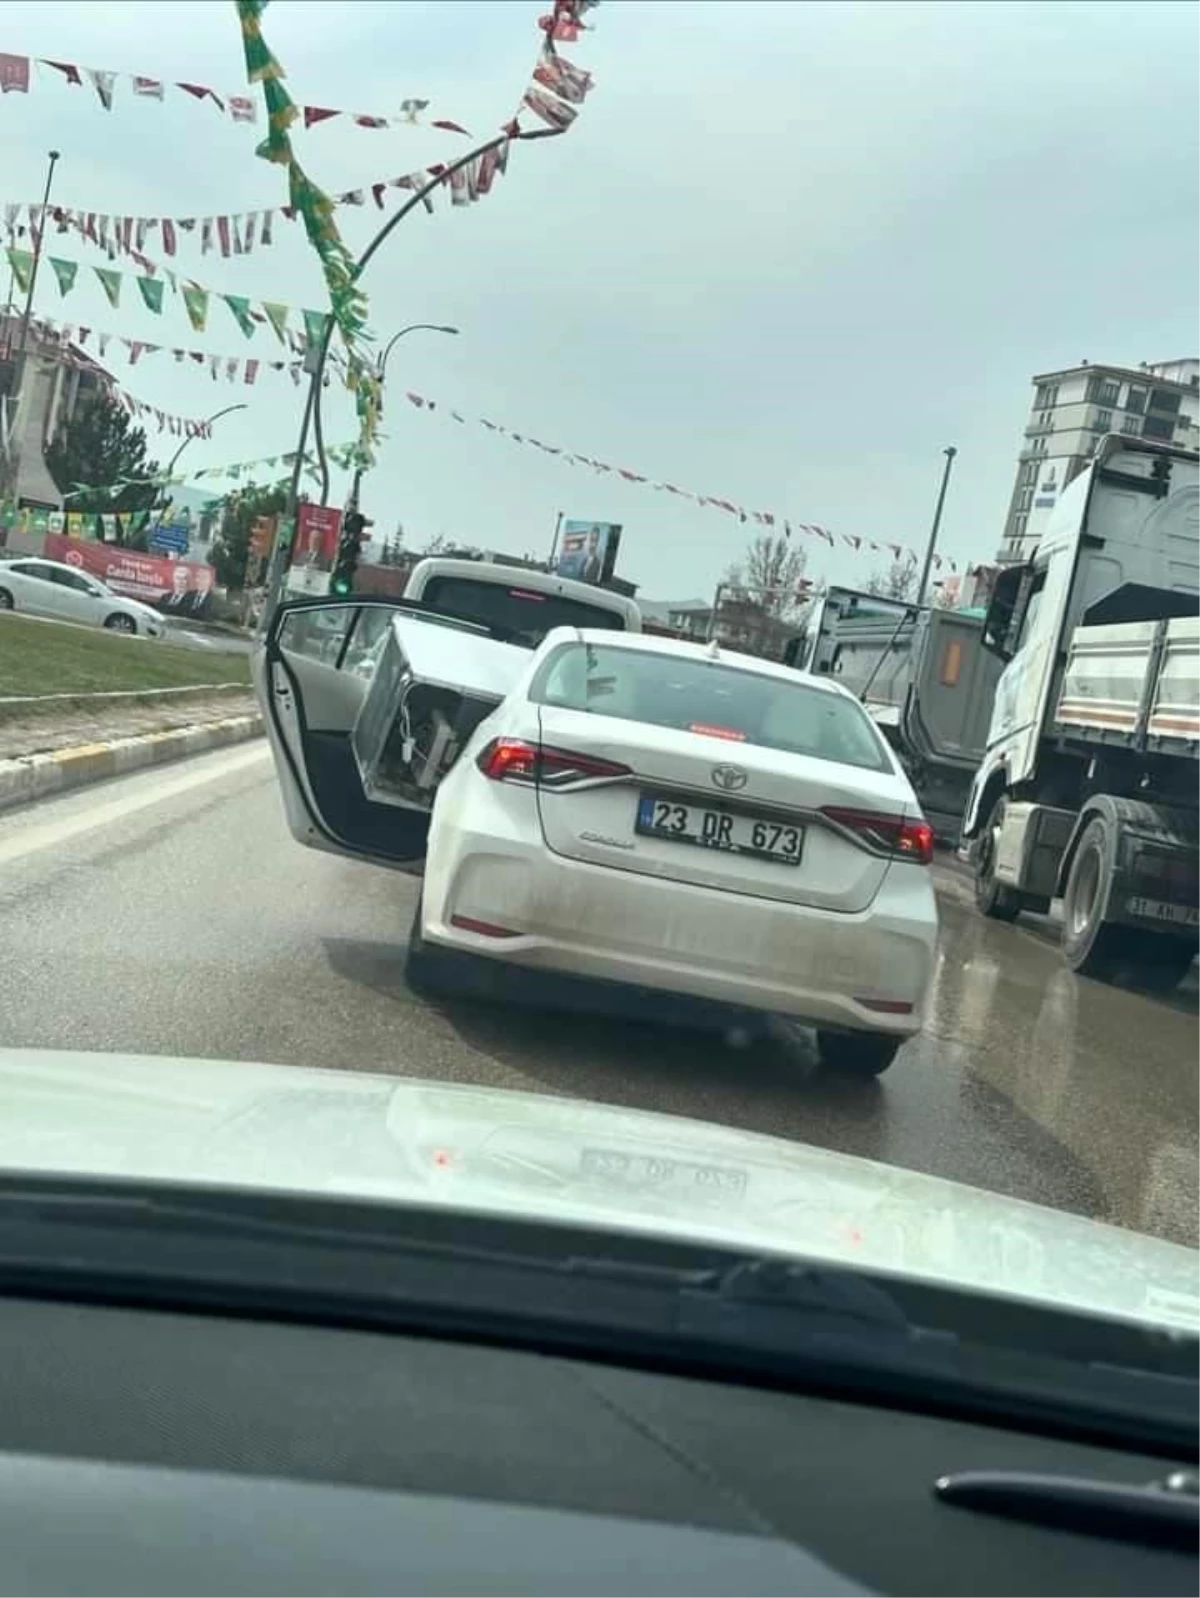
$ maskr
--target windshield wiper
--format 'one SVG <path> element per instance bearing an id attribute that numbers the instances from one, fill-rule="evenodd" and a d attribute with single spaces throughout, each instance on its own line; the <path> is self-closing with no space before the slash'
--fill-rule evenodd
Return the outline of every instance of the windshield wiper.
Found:
<path id="1" fill-rule="evenodd" d="M 1056 1528 L 1161 1547 L 1196 1549 L 1200 1528 L 1200 1502 L 1196 1475 L 1186 1471 L 1174 1472 L 1160 1482 L 1139 1485 L 1079 1477 L 999 1470 L 958 1472 L 941 1477 L 934 1483 L 934 1495 L 949 1505 Z"/>

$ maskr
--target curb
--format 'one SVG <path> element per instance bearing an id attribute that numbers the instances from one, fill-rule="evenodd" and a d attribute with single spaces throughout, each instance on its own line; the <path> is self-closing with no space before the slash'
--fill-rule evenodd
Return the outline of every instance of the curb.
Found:
<path id="1" fill-rule="evenodd" d="M 120 775 L 254 738 L 263 732 L 262 716 L 257 713 L 215 722 L 0 761 L 0 811 Z"/>

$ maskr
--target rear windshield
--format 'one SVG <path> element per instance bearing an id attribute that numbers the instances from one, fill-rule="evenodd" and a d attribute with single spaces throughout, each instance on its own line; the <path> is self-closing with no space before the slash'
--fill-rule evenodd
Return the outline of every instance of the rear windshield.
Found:
<path id="1" fill-rule="evenodd" d="M 517 581 L 511 585 L 449 576 L 433 577 L 422 589 L 422 602 L 453 615 L 500 629 L 508 641 L 532 649 L 538 646 L 549 631 L 560 626 L 624 631 L 624 618 L 610 609 L 565 597 L 522 588 Z"/>
<path id="2" fill-rule="evenodd" d="M 882 771 L 893 770 L 882 740 L 866 713 L 851 699 L 805 684 L 802 678 L 786 679 L 700 658 L 590 644 L 565 644 L 548 657 L 532 682 L 530 696 L 535 702 L 698 733 L 735 743 L 744 743 Z"/>

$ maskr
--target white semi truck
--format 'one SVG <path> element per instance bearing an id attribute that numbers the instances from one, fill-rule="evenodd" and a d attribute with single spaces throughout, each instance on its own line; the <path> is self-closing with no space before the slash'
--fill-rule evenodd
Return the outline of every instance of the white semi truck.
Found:
<path id="1" fill-rule="evenodd" d="M 1046 912 L 1055 898 L 1063 899 L 1062 947 L 1072 969 L 1107 981 L 1127 974 L 1146 987 L 1166 992 L 1179 982 L 1197 954 L 1198 912 L 1197 750 L 1200 739 L 1200 489 L 1197 454 L 1122 436 L 1103 438 L 1093 461 L 1065 490 L 1029 563 L 1001 572 L 984 623 L 984 644 L 1006 663 L 997 685 L 984 753 L 967 802 L 962 830 L 980 912 L 1007 921 L 1024 911 Z"/>

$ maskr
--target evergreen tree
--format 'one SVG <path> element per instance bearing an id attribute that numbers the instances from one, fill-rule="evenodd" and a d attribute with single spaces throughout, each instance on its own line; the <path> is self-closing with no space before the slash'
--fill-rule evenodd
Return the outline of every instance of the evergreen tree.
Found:
<path id="1" fill-rule="evenodd" d="M 90 514 L 113 513 L 124 516 L 140 510 L 151 511 L 160 491 L 154 480 L 160 470 L 157 463 L 147 459 L 147 444 L 144 431 L 133 423 L 129 415 L 101 389 L 81 402 L 45 450 L 45 463 L 69 510 Z M 75 493 L 77 484 L 87 485 L 88 493 Z"/>

